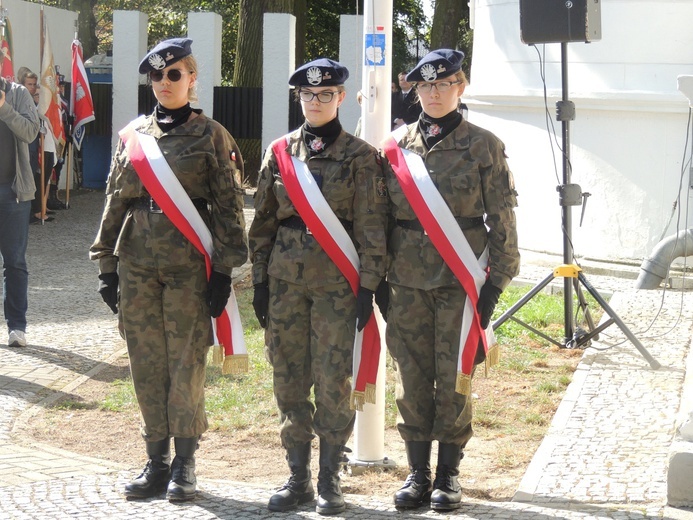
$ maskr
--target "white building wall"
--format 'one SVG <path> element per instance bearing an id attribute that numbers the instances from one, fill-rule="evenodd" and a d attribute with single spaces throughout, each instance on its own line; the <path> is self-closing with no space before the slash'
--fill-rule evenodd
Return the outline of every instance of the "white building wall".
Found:
<path id="1" fill-rule="evenodd" d="M 3 0 L 2 5 L 6 10 L 12 28 L 13 60 L 15 74 L 24 65 L 40 76 L 40 4 L 27 2 L 19 0 Z M 75 23 L 79 14 L 75 12 L 44 6 L 44 17 L 47 25 L 55 63 L 59 68 L 61 74 L 65 75 L 66 81 L 71 81 L 71 45 L 75 35 Z"/>
<path id="2" fill-rule="evenodd" d="M 572 180 L 589 194 L 582 228 L 580 224 L 581 206 L 572 207 L 573 222 L 572 233 L 575 252 L 578 257 L 639 262 L 663 237 L 677 231 L 676 215 L 669 224 L 673 205 L 678 195 L 688 113 L 688 100 L 677 91 L 677 75 L 693 73 L 693 33 L 688 29 L 693 13 L 693 0 L 601 0 L 602 41 L 590 43 L 567 43 L 568 97 L 576 105 L 576 119 L 570 123 Z M 555 103 L 562 97 L 560 43 L 532 46 L 520 42 L 519 0 L 473 0 L 475 12 L 474 49 L 470 85 L 465 93 L 470 121 L 491 130 L 504 141 L 519 194 L 518 227 L 521 248 L 562 254 L 561 213 L 556 186 L 562 184 L 561 123 L 555 119 Z M 548 116 L 557 134 L 555 139 L 548 136 L 538 51 L 545 56 Z M 686 171 L 681 203 L 685 208 L 691 195 Z M 692 226 L 693 211 L 688 222 L 681 220 L 678 229 Z"/>

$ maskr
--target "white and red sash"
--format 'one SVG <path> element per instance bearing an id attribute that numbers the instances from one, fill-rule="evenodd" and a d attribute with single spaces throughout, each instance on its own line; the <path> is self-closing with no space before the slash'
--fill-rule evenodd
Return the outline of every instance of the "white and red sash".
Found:
<path id="1" fill-rule="evenodd" d="M 342 224 L 329 206 L 316 183 L 306 163 L 290 155 L 286 150 L 288 135 L 275 141 L 272 146 L 288 195 L 299 214 L 319 244 L 345 277 L 356 295 L 360 286 L 359 257 L 353 242 Z M 375 403 L 375 390 L 380 352 L 380 338 L 375 316 L 373 313 L 362 332 L 356 331 L 353 355 L 353 369 L 351 407 L 361 411 L 364 403 Z"/>
<path id="2" fill-rule="evenodd" d="M 491 364 L 497 361 L 497 348 L 492 328 L 481 329 L 480 318 L 476 309 L 479 292 L 487 277 L 488 247 L 478 260 L 466 238 L 445 201 L 431 179 L 423 160 L 419 155 L 398 146 L 398 142 L 406 128 L 402 130 L 393 132 L 384 144 L 384 150 L 406 198 L 414 211 L 434 246 L 463 287 L 467 295 L 464 308 L 460 339 L 460 356 L 458 362 L 456 392 L 468 395 L 471 393 L 471 375 L 478 346 L 481 339 L 488 359 Z"/>
<path id="3" fill-rule="evenodd" d="M 154 137 L 135 130 L 145 118 L 142 116 L 132 122 L 118 133 L 126 148 L 130 161 L 147 191 L 180 232 L 204 255 L 208 280 L 211 274 L 212 266 L 213 239 L 211 234 L 187 193 L 165 159 Z M 214 357 L 219 360 L 224 356 L 222 372 L 225 374 L 246 372 L 248 368 L 248 358 L 238 306 L 232 286 L 231 294 L 224 310 L 220 316 L 212 319 L 216 347 Z"/>

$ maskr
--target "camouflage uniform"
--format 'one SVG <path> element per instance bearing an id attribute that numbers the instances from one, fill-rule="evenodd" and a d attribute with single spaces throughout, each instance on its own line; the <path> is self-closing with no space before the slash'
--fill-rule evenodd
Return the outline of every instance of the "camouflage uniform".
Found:
<path id="1" fill-rule="evenodd" d="M 206 353 L 213 340 L 210 313 L 206 298 L 207 282 L 204 257 L 164 214 L 154 213 L 133 205 L 137 199 L 148 195 L 132 165 L 121 140 L 113 159 L 106 192 L 105 207 L 99 231 L 90 251 L 90 258 L 99 260 L 101 273 L 119 271 L 120 306 L 119 311 L 129 352 L 131 372 L 143 420 L 142 434 L 146 441 L 157 441 L 169 437 L 191 438 L 201 435 L 208 427 L 204 407 L 204 388 Z M 145 119 L 137 131 L 155 137 L 167 161 L 191 199 L 205 199 L 212 210 L 199 210 L 213 237 L 212 261 L 215 270 L 230 276 L 233 268 L 242 265 L 247 258 L 242 191 L 240 187 L 243 165 L 239 149 L 230 134 L 216 122 L 201 114 L 164 134 L 151 116 Z"/>
<path id="2" fill-rule="evenodd" d="M 467 297 L 461 285 L 424 232 L 406 228 L 394 223 L 388 238 L 390 299 L 387 333 L 388 348 L 396 363 L 398 382 L 397 388 L 398 428 L 404 441 L 438 441 L 463 447 L 472 435 L 472 420 L 471 400 L 455 391 L 455 386 L 463 305 Z M 488 243 L 490 278 L 495 286 L 503 290 L 519 271 L 520 260 L 515 225 L 516 194 L 512 178 L 505 159 L 503 143 L 491 133 L 463 120 L 448 136 L 427 150 L 417 123 L 410 125 L 399 146 L 421 155 L 431 177 L 455 218 L 485 217 L 487 227 L 479 224 L 463 231 L 472 249 L 478 258 Z M 387 183 L 393 220 L 413 221 L 417 218 L 392 171 L 387 167 Z"/>
<path id="3" fill-rule="evenodd" d="M 311 441 L 314 432 L 331 445 L 345 445 L 353 429 L 354 413 L 350 408 L 350 380 L 356 316 L 356 299 L 347 281 L 313 236 L 301 230 L 281 225 L 281 221 L 299 214 L 290 200 L 282 180 L 273 151 L 269 147 L 262 164 L 255 203 L 256 213 L 249 235 L 254 284 L 269 283 L 270 297 L 266 338 L 269 358 L 274 370 L 274 392 L 281 415 L 281 443 L 287 449 Z M 313 175 L 322 179 L 322 193 L 337 217 L 354 225 L 349 231 L 360 257 L 360 281 L 362 286 L 375 291 L 384 274 L 386 256 L 385 237 L 387 201 L 381 164 L 375 149 L 360 139 L 342 131 L 335 142 L 311 159 L 300 129 L 290 134 L 289 153 L 307 163 Z M 314 387 L 315 405 L 310 402 L 310 387 Z"/>

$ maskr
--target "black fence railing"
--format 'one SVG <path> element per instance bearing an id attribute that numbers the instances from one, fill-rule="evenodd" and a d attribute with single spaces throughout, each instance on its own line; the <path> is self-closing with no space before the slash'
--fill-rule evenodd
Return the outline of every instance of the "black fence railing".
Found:
<path id="1" fill-rule="evenodd" d="M 262 88 L 244 87 L 214 87 L 213 118 L 223 125 L 236 139 L 262 139 Z M 112 131 L 112 84 L 100 83 L 93 83 L 90 85 L 95 111 L 95 121 L 86 127 L 88 135 L 110 136 Z M 140 85 L 138 91 L 138 114 L 151 114 L 156 104 L 156 99 L 149 85 Z M 300 126 L 304 120 L 300 105 L 293 97 L 293 93 L 289 93 L 290 97 L 287 132 Z"/>

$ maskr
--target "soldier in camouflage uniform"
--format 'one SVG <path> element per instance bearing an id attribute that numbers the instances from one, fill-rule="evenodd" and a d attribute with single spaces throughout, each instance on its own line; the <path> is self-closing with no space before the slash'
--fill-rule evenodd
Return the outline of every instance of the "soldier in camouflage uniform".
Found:
<path id="1" fill-rule="evenodd" d="M 141 475 L 126 485 L 124 494 L 132 499 L 153 496 L 167 488 L 167 499 L 181 502 L 195 497 L 194 455 L 199 437 L 208 427 L 204 404 L 206 354 L 214 341 L 210 316 L 219 317 L 230 294 L 232 268 L 241 266 L 247 258 L 241 179 L 243 166 L 239 149 L 230 134 L 218 123 L 190 107 L 197 70 L 188 39 L 171 39 L 158 44 L 140 63 L 140 73 L 149 73 L 158 103 L 153 114 L 136 124 L 137 132 L 155 137 L 164 157 L 209 229 L 213 239 L 212 272 L 208 282 L 204 257 L 158 207 L 145 189 L 130 160 L 126 146 L 120 141 L 112 161 L 102 222 L 89 256 L 100 265 L 100 292 L 104 300 L 119 317 L 127 344 L 132 377 L 142 416 L 141 430 L 149 459 Z M 176 457 L 170 465 L 170 437 L 174 439 Z"/>
<path id="2" fill-rule="evenodd" d="M 461 452 L 472 435 L 472 405 L 469 397 L 456 392 L 457 361 L 460 355 L 460 333 L 466 293 L 425 232 L 392 170 L 386 167 L 393 226 L 388 238 L 388 250 L 391 261 L 388 272 L 389 298 L 387 344 L 397 369 L 398 429 L 404 441 L 411 472 L 404 485 L 394 496 L 395 505 L 404 508 L 419 507 L 429 500 L 433 509 L 446 510 L 459 508 L 461 501 L 461 491 L 457 478 Z M 480 292 L 478 306 L 482 328 L 487 327 L 500 294 L 518 272 L 520 264 L 514 210 L 516 198 L 512 177 L 505 159 L 503 143 L 491 133 L 463 120 L 456 108 L 467 81 L 461 67 L 463 53 L 442 48 L 425 56 L 407 76 L 407 81 L 415 82 L 424 111 L 418 121 L 410 125 L 397 145 L 422 157 L 427 171 L 460 227 L 477 258 L 489 247 L 489 275 Z M 431 482 L 430 455 L 433 440 L 439 443 L 435 482 Z M 483 361 L 484 351 L 480 346 L 476 361 Z"/>
<path id="3" fill-rule="evenodd" d="M 381 163 L 374 147 L 342 130 L 336 111 L 345 96 L 343 85 L 349 74 L 345 67 L 331 60 L 319 59 L 301 67 L 290 77 L 290 85 L 295 87 L 307 122 L 289 135 L 285 150 L 307 164 L 326 201 L 352 239 L 360 260 L 360 289 L 356 298 L 346 279 L 307 228 L 287 192 L 274 150 L 270 147 L 264 157 L 255 200 L 256 215 L 249 231 L 249 239 L 255 289 L 254 307 L 261 326 L 266 327 L 267 353 L 273 368 L 274 392 L 281 416 L 281 442 L 286 451 L 291 477 L 269 501 L 268 508 L 273 511 L 286 511 L 314 498 L 310 467 L 311 440 L 316 433 L 320 440 L 317 512 L 332 515 L 345 509 L 338 473 L 340 457 L 353 429 L 355 414 L 350 408 L 350 380 L 356 321 L 361 330 L 372 313 L 373 293 L 384 275 L 386 255 L 385 243 L 387 200 Z M 311 386 L 315 395 L 315 405 L 310 400 Z"/>

